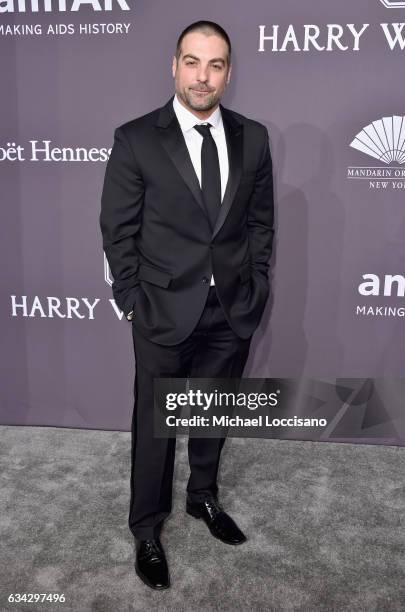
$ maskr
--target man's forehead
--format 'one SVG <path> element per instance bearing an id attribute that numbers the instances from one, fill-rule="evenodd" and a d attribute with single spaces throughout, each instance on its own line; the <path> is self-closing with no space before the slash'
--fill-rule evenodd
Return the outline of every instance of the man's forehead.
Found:
<path id="1" fill-rule="evenodd" d="M 223 58 L 225 61 L 227 57 L 227 44 L 221 37 L 215 34 L 206 34 L 199 32 L 191 32 L 184 37 L 181 44 L 182 56 L 189 54 L 199 57 L 206 57 L 210 55 L 214 58 Z"/>

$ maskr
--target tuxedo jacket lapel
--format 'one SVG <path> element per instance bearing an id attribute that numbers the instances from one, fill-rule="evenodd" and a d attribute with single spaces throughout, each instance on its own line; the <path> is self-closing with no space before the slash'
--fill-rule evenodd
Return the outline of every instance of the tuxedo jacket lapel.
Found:
<path id="1" fill-rule="evenodd" d="M 198 178 L 196 174 L 176 115 L 173 108 L 173 97 L 161 108 L 156 125 L 162 145 L 166 151 L 193 195 L 197 203 L 201 208 L 208 219 Z M 231 112 L 220 105 L 227 145 L 229 168 L 229 173 L 227 185 L 213 232 L 213 239 L 222 226 L 229 211 L 237 190 L 240 181 L 242 169 L 243 136 L 242 125 L 234 117 Z"/>
<path id="2" fill-rule="evenodd" d="M 237 121 L 229 111 L 220 105 L 227 145 L 229 169 L 228 181 L 220 209 L 213 232 L 213 238 L 218 233 L 224 222 L 232 204 L 241 179 L 242 169 L 243 143 L 243 135 L 242 124 Z"/>
<path id="3" fill-rule="evenodd" d="M 196 174 L 176 115 L 173 108 L 173 96 L 164 107 L 161 108 L 156 125 L 159 131 L 159 136 L 162 144 L 178 171 L 189 188 L 198 204 L 206 215 L 206 211 L 197 175 Z"/>

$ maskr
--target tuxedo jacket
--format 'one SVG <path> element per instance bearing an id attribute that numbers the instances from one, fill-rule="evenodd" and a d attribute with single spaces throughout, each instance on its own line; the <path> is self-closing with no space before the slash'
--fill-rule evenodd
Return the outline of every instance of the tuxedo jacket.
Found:
<path id="1" fill-rule="evenodd" d="M 133 310 L 132 324 L 151 341 L 163 345 L 174 345 L 186 339 L 197 325 L 204 307 L 213 274 L 219 300 L 229 325 L 240 338 L 248 339 L 259 324 L 269 293 L 268 270 L 273 238 L 273 194 L 272 163 L 266 126 L 220 105 L 226 139 L 229 165 L 228 181 L 215 226 L 211 228 L 204 204 L 202 192 L 174 109 L 173 97 L 162 107 L 115 128 L 113 146 L 107 163 L 101 199 L 100 224 L 104 250 L 114 279 L 112 289 L 115 302 L 126 316 Z"/>

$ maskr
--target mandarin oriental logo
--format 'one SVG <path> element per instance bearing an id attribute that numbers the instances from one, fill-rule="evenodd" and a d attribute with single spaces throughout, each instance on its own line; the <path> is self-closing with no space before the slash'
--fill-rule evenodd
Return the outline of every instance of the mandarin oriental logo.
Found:
<path id="1" fill-rule="evenodd" d="M 350 146 L 386 164 L 394 162 L 401 164 L 405 163 L 405 116 L 390 116 L 374 121 L 359 132 L 350 144 Z"/>
<path id="2" fill-rule="evenodd" d="M 371 166 L 349 166 L 347 170 L 347 179 L 367 180 L 369 189 L 382 190 L 390 189 L 395 190 L 405 190 L 405 184 L 405 159 L 405 116 L 394 115 L 381 118 L 372 122 L 361 130 L 350 143 L 351 147 L 372 158 L 378 160 L 379 164 Z"/>

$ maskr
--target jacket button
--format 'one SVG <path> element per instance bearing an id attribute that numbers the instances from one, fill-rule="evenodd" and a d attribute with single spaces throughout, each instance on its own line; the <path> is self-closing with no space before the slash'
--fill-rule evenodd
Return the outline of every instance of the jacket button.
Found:
<path id="1" fill-rule="evenodd" d="M 202 279 L 203 284 L 204 283 L 208 283 L 209 281 L 209 280 L 205 275 Z"/>

